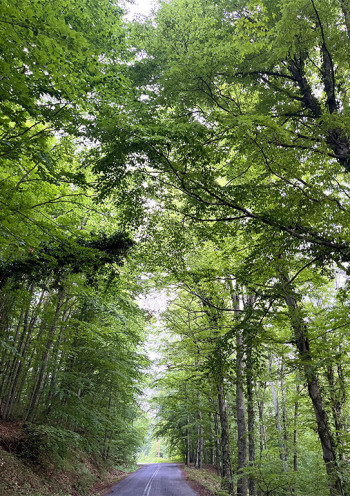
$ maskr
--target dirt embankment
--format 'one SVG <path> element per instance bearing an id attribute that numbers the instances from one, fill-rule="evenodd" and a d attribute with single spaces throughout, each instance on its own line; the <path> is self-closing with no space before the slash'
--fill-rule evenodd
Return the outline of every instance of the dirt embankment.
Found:
<path id="1" fill-rule="evenodd" d="M 22 422 L 0 422 L 0 496 L 97 496 L 102 495 L 115 483 L 128 474 L 123 471 L 104 466 L 97 460 L 79 453 L 72 453 L 72 456 L 58 467 L 48 459 L 44 465 L 35 464 L 26 458 L 27 454 L 26 448 L 27 434 Z"/>

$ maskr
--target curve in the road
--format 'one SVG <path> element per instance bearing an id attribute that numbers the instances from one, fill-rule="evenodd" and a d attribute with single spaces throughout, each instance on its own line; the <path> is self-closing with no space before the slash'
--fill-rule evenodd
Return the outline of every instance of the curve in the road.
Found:
<path id="1" fill-rule="evenodd" d="M 190 487 L 183 478 L 181 472 L 179 465 L 175 464 L 149 464 L 143 466 L 137 471 L 113 487 L 106 496 L 199 496 Z"/>

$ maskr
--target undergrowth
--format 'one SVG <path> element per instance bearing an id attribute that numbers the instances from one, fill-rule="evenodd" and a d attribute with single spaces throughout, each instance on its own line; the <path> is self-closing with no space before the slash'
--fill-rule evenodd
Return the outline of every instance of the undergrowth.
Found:
<path id="1" fill-rule="evenodd" d="M 97 496 L 101 491 L 117 482 L 124 474 L 135 470 L 136 466 L 132 464 L 128 466 L 121 465 L 115 466 L 110 462 L 104 462 L 98 453 L 94 455 L 86 450 L 81 437 L 76 433 L 50 426 L 7 422 L 3 427 L 0 437 L 0 496 L 88 496 L 92 495 Z"/>
<path id="2" fill-rule="evenodd" d="M 195 468 L 192 466 L 185 466 L 184 469 L 187 475 L 188 479 L 192 480 L 200 484 L 217 496 L 228 496 L 228 493 L 227 493 L 221 489 L 221 478 L 217 474 L 215 470 L 212 466 L 205 467 L 200 469 Z"/>

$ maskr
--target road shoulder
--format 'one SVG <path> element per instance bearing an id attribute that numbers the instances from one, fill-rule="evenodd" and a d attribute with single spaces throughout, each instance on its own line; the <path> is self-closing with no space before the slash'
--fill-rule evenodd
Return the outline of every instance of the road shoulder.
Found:
<path id="1" fill-rule="evenodd" d="M 102 481 L 96 482 L 93 487 L 89 492 L 89 496 L 104 496 L 109 493 L 114 486 L 134 473 L 141 467 L 139 465 L 134 471 L 128 472 L 124 472 L 120 470 L 114 470 L 109 473 L 107 478 Z"/>
<path id="2" fill-rule="evenodd" d="M 183 475 L 186 481 L 195 492 L 200 496 L 218 496 L 219 494 L 223 494 L 220 489 L 220 477 L 217 476 L 215 470 L 210 466 L 205 467 L 201 469 L 197 469 L 192 466 L 188 467 L 183 465 L 181 467 Z"/>

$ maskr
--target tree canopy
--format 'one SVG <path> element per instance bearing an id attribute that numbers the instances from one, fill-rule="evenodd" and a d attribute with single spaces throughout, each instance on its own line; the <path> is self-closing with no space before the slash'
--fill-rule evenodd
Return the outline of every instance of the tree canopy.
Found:
<path id="1" fill-rule="evenodd" d="M 168 307 L 153 326 L 159 334 L 161 365 L 155 374 L 156 434 L 168 439 L 170 451 L 196 466 L 212 463 L 220 474 L 224 494 L 244 496 L 329 494 L 335 496 L 349 493 L 349 330 L 350 194 L 348 176 L 350 172 L 349 98 L 350 0 L 162 0 L 150 17 L 126 22 L 121 7 L 107 0 L 98 3 L 69 1 L 1 3 L 0 156 L 1 247 L 0 252 L 1 359 L 0 410 L 2 419 L 23 419 L 35 433 L 51 428 L 83 446 L 90 443 L 103 459 L 130 459 L 135 453 L 145 426 L 134 422 L 140 411 L 138 398 L 148 361 L 143 343 L 152 327 L 152 309 L 141 310 L 136 297 L 148 291 L 168 291 Z"/>

